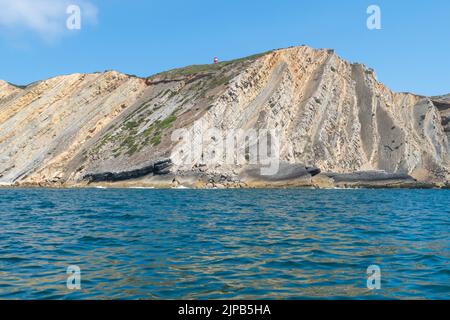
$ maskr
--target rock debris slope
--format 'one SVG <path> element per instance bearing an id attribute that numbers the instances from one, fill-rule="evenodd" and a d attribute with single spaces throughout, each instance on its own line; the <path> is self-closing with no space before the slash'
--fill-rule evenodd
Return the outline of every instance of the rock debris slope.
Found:
<path id="1" fill-rule="evenodd" d="M 277 50 L 238 60 L 211 65 L 192 66 L 173 70 L 144 79 L 113 72 L 67 75 L 39 82 L 22 89 L 0 81 L 0 183 L 6 185 L 68 186 L 104 183 L 133 186 L 171 186 L 180 184 L 203 187 L 302 186 L 410 186 L 419 185 L 448 186 L 450 178 L 450 120 L 450 96 L 427 97 L 406 93 L 395 93 L 378 81 L 373 70 L 360 64 L 352 64 L 340 58 L 331 50 L 318 50 L 303 46 Z M 250 165 L 231 165 L 220 159 L 214 164 L 204 164 L 200 159 L 182 164 L 170 162 L 180 142 L 172 142 L 171 135 L 174 130 L 184 128 L 194 133 L 197 124 L 202 123 L 202 130 L 217 128 L 224 131 L 236 129 L 276 129 L 281 139 L 280 148 L 281 172 L 270 178 L 258 176 Z"/>

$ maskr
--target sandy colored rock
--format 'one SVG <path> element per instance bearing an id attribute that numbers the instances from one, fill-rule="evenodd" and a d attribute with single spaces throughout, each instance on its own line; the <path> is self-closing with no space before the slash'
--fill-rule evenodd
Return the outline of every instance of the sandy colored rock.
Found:
<path id="1" fill-rule="evenodd" d="M 448 185 L 450 178 L 449 134 L 450 96 L 427 97 L 406 93 L 395 93 L 378 81 L 373 70 L 361 64 L 352 64 L 340 58 L 331 49 L 316 50 L 306 46 L 278 50 L 246 58 L 214 65 L 193 66 L 169 71 L 144 79 L 115 72 L 92 74 L 76 74 L 48 79 L 20 89 L 0 80 L 0 184 L 72 186 L 86 184 L 86 177 L 108 173 L 134 172 L 152 165 L 161 159 L 172 158 L 178 152 L 181 142 L 170 139 L 174 130 L 182 128 L 192 133 L 201 133 L 195 124 L 201 123 L 203 132 L 211 128 L 217 128 L 224 131 L 239 129 L 272 129 L 277 131 L 281 140 L 280 160 L 285 163 L 317 168 L 321 171 L 342 174 L 377 171 L 404 174 L 422 183 Z M 261 180 L 247 181 L 240 175 L 246 168 L 227 164 L 223 158 L 213 165 L 206 165 L 199 159 L 159 170 L 158 174 L 174 174 L 177 178 L 176 183 L 171 179 L 153 183 L 169 187 L 183 185 L 183 175 L 193 174 L 185 183 L 203 187 L 210 183 L 195 175 L 237 177 L 235 182 L 219 181 L 220 187 L 235 186 L 291 186 L 292 182 Z M 318 177 L 314 175 L 297 181 L 293 185 L 331 186 L 331 180 L 322 175 Z M 137 186 L 144 183 L 138 177 L 122 183 Z M 149 173 L 147 179 L 160 179 Z"/>

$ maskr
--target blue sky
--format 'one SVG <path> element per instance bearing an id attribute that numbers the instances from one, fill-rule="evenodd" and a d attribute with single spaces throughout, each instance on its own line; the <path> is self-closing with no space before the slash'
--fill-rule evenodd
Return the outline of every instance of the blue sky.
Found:
<path id="1" fill-rule="evenodd" d="M 0 0 L 0 78 L 17 84 L 24 84 L 62 74 L 100 71 L 112 69 L 141 76 L 146 76 L 172 68 L 193 64 L 211 63 L 215 55 L 224 61 L 276 48 L 305 44 L 318 48 L 333 48 L 341 57 L 354 62 L 361 62 L 375 69 L 380 80 L 396 91 L 408 91 L 428 95 L 450 93 L 450 0 L 413 1 L 401 0 L 347 0 L 343 1 L 321 0 L 308 1 L 294 0 L 265 1 L 261 0 L 150 0 L 73 0 L 68 2 L 80 4 L 82 11 L 82 28 L 78 31 L 65 30 L 66 7 L 67 0 Z M 370 30 L 366 28 L 367 6 L 377 4 L 381 9 L 382 30 Z M 26 9 L 15 4 L 27 5 L 33 1 L 35 7 Z"/>

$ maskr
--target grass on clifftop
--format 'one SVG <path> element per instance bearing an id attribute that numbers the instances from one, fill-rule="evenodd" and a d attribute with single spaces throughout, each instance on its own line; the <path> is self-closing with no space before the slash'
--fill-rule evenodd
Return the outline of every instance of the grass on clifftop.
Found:
<path id="1" fill-rule="evenodd" d="M 252 55 L 245 57 L 232 60 L 219 62 L 218 64 L 204 64 L 192 65 L 184 67 L 174 69 L 156 74 L 148 78 L 156 76 L 168 75 L 179 76 L 188 76 L 193 75 L 204 72 L 208 72 L 220 70 L 222 68 L 231 64 L 236 63 L 251 61 L 261 57 L 274 51 L 275 50 L 272 50 L 261 53 Z"/>

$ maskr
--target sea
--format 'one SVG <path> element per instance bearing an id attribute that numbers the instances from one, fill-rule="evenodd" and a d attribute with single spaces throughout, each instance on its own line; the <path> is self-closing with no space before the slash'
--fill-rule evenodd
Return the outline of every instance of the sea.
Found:
<path id="1" fill-rule="evenodd" d="M 279 189 L 205 190 L 177 189 L 162 190 L 150 189 L 0 189 L 0 299 L 291 299 L 450 299 L 450 190 L 370 189 L 346 190 Z"/>

